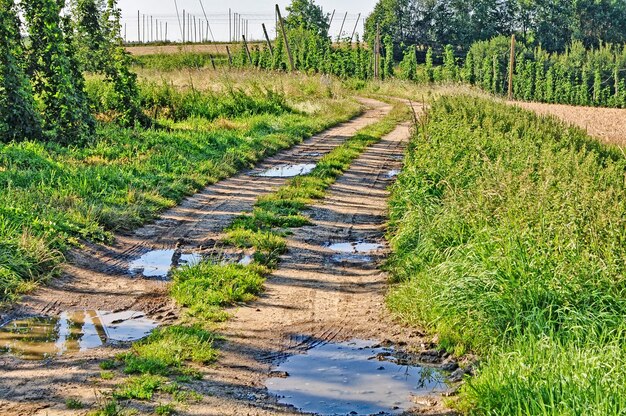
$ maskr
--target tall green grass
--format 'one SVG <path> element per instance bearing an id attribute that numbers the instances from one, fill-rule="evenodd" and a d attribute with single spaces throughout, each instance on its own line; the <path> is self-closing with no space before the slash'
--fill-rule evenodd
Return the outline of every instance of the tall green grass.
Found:
<path id="1" fill-rule="evenodd" d="M 625 183 L 626 159 L 620 151 L 600 144 L 579 130 L 566 127 L 552 119 L 543 119 L 522 110 L 467 96 L 441 99 L 435 103 L 422 130 L 414 137 L 405 168 L 394 188 L 391 204 L 393 256 L 388 266 L 398 284 L 389 296 L 390 307 L 406 321 L 422 325 L 439 335 L 442 347 L 461 353 L 471 350 L 483 357 L 476 374 L 462 389 L 459 407 L 475 414 L 504 415 L 617 415 L 626 412 L 626 324 L 626 188 Z"/>
<path id="2" fill-rule="evenodd" d="M 65 147 L 51 143 L 31 142 L 0 144 L 0 288 L 0 303 L 14 299 L 15 294 L 31 288 L 33 283 L 54 273 L 66 250 L 81 240 L 104 241 L 109 239 L 112 231 L 131 229 L 155 217 L 159 211 L 174 205 L 184 197 L 241 169 L 250 167 L 257 161 L 330 126 L 350 118 L 359 112 L 358 104 L 340 99 L 321 99 L 325 106 L 314 112 L 307 113 L 290 110 L 280 93 L 247 94 L 234 89 L 222 95 L 194 91 L 171 93 L 185 97 L 185 108 L 177 117 L 159 117 L 159 123 L 166 127 L 150 129 L 124 129 L 105 123 L 99 127 L 97 138 L 84 147 Z"/>

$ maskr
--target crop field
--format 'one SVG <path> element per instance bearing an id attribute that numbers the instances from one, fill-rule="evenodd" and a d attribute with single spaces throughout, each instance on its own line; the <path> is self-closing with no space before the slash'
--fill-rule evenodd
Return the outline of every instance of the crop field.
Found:
<path id="1" fill-rule="evenodd" d="M 267 42 L 132 42 L 126 45 L 128 16 L 115 1 L 0 0 L 0 185 L 0 415 L 372 415 L 622 415 L 626 410 L 626 154 L 626 10 L 620 2 L 466 2 L 464 8 L 420 0 L 383 0 L 335 37 L 331 15 L 312 0 L 292 0 L 286 9 L 277 8 Z M 198 27 L 206 39 L 211 15 Z"/>

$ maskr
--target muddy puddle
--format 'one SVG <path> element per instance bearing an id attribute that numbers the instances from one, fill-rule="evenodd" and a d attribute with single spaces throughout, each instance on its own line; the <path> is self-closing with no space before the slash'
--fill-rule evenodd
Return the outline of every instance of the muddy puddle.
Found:
<path id="1" fill-rule="evenodd" d="M 367 254 L 375 252 L 383 249 L 385 247 L 383 245 L 376 243 L 371 243 L 360 241 L 355 242 L 332 243 L 327 246 L 330 250 L 342 253 L 363 254 Z"/>
<path id="2" fill-rule="evenodd" d="M 129 272 L 134 275 L 142 275 L 145 277 L 152 277 L 164 279 L 167 278 L 171 270 L 184 265 L 193 265 L 198 264 L 202 259 L 202 255 L 195 253 L 181 253 L 180 251 L 172 249 L 156 250 L 145 253 L 139 258 L 131 262 L 129 266 Z"/>
<path id="3" fill-rule="evenodd" d="M 39 360 L 74 352 L 79 352 L 113 343 L 135 341 L 147 336 L 159 325 L 154 321 L 147 318 L 143 313 L 135 311 L 111 312 L 92 310 L 79 310 L 62 313 L 59 317 L 33 317 L 12 321 L 0 328 L 0 352 L 9 353 L 23 359 L 30 360 Z"/>
<path id="4" fill-rule="evenodd" d="M 390 171 L 385 175 L 389 178 L 393 178 L 398 176 L 401 170 L 395 169 Z"/>
<path id="5" fill-rule="evenodd" d="M 266 177 L 293 177 L 308 174 L 313 171 L 316 166 L 316 164 L 305 163 L 307 164 L 289 164 L 279 165 L 275 167 L 256 174 L 253 176 Z"/>
<path id="6" fill-rule="evenodd" d="M 370 341 L 356 340 L 344 343 L 329 343 L 314 347 L 305 354 L 292 356 L 278 365 L 272 373 L 280 376 L 267 379 L 266 384 L 269 392 L 277 397 L 280 403 L 294 406 L 302 412 L 324 415 L 353 415 L 398 414 L 416 407 L 415 398 L 446 390 L 445 377 L 438 369 L 409 365 L 403 365 L 404 360 L 394 358 L 394 349 L 379 346 Z"/>

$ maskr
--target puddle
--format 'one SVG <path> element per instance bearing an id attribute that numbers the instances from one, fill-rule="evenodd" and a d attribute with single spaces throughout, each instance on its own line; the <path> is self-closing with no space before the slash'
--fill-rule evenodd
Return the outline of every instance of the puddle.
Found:
<path id="1" fill-rule="evenodd" d="M 286 164 L 284 165 L 280 165 L 257 174 L 254 176 L 265 177 L 292 177 L 309 174 L 316 166 L 316 164 Z"/>
<path id="2" fill-rule="evenodd" d="M 60 355 L 71 352 L 79 352 L 102 346 L 108 343 L 136 341 L 149 335 L 151 331 L 158 326 L 156 322 L 146 318 L 143 313 L 134 311 L 112 312 L 89 310 L 79 310 L 63 313 L 58 317 L 36 317 L 13 321 L 0 328 L 0 352 L 9 353 L 27 360 L 39 360 Z"/>
<path id="3" fill-rule="evenodd" d="M 166 278 L 171 269 L 184 265 L 193 265 L 198 263 L 202 260 L 202 256 L 196 253 L 182 254 L 172 248 L 167 250 L 155 250 L 146 253 L 139 258 L 131 262 L 129 266 L 129 270 L 131 274 L 141 274 L 146 277 L 153 277 Z"/>
<path id="4" fill-rule="evenodd" d="M 403 155 L 394 155 L 390 157 L 394 160 L 400 161 L 403 161 L 405 156 Z"/>
<path id="5" fill-rule="evenodd" d="M 328 247 L 331 250 L 342 253 L 362 254 L 366 254 L 374 252 L 383 249 L 384 247 L 383 245 L 376 243 L 368 243 L 359 241 L 357 242 L 353 242 L 339 243 L 329 244 Z"/>
<path id="6" fill-rule="evenodd" d="M 399 365 L 393 355 L 393 348 L 372 347 L 372 342 L 358 340 L 346 343 L 325 344 L 309 350 L 306 354 L 292 356 L 277 367 L 272 373 L 279 376 L 266 380 L 266 386 L 271 394 L 276 395 L 282 404 L 292 405 L 303 412 L 324 415 L 349 415 L 396 414 L 402 413 L 416 406 L 412 396 L 425 396 L 431 393 L 444 391 L 446 387 L 442 373 L 434 369 L 415 366 Z"/>
<path id="7" fill-rule="evenodd" d="M 389 171 L 386 176 L 389 178 L 392 178 L 398 176 L 400 172 L 400 170 L 395 169 L 390 171 Z"/>
<path id="8" fill-rule="evenodd" d="M 253 257 L 250 255 L 244 255 L 238 262 L 238 264 L 241 265 L 245 266 L 250 265 L 253 261 Z"/>
<path id="9" fill-rule="evenodd" d="M 363 255 L 347 253 L 337 254 L 332 256 L 331 259 L 333 262 L 340 263 L 371 263 L 374 261 L 372 257 L 367 255 Z"/>
<path id="10" fill-rule="evenodd" d="M 303 156 L 308 157 L 318 157 L 322 156 L 322 153 L 318 152 L 310 152 L 308 153 L 304 153 Z"/>

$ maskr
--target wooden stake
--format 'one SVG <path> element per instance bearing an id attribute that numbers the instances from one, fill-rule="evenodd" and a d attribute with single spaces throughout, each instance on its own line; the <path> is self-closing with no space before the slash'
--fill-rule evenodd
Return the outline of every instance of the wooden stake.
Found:
<path id="1" fill-rule="evenodd" d="M 508 94 L 508 99 L 511 100 L 513 99 L 513 79 L 514 73 L 515 57 L 515 53 L 516 41 L 514 33 L 511 38 L 511 43 L 510 60 L 509 71 Z"/>
<path id="2" fill-rule="evenodd" d="M 243 42 L 249 62 L 252 66 L 252 60 L 249 48 L 248 47 L 248 46 L 245 35 L 242 35 L 242 38 Z"/>
<path id="3" fill-rule="evenodd" d="M 232 66 L 232 56 L 228 45 L 226 45 L 226 49 L 228 57 L 229 62 L 229 66 Z"/>
<path id="4" fill-rule="evenodd" d="M 141 32 L 140 17 L 140 13 L 139 9 L 137 14 L 138 28 L 138 43 L 141 43 Z"/>
<path id="5" fill-rule="evenodd" d="M 266 27 L 264 23 L 262 23 L 262 26 L 265 38 L 266 38 L 267 44 L 271 54 L 272 57 L 273 55 L 273 48 L 267 32 Z"/>
<path id="6" fill-rule="evenodd" d="M 350 43 L 352 43 L 354 36 L 356 32 L 357 26 L 361 16 L 361 13 L 359 13 L 352 33 L 350 39 Z"/>
<path id="7" fill-rule="evenodd" d="M 337 38 L 337 42 L 339 42 L 342 34 L 345 23 L 348 13 L 347 11 L 344 16 L 340 30 Z"/>
<path id="8" fill-rule="evenodd" d="M 186 33 L 186 22 L 185 9 L 183 9 L 182 17 L 183 15 L 182 24 L 182 41 L 183 45 L 185 43 Z"/>
<path id="9" fill-rule="evenodd" d="M 374 54 L 374 73 L 375 79 L 379 79 L 380 75 L 379 73 L 380 69 L 380 29 L 379 24 L 377 24 L 376 29 L 375 47 Z"/>
<path id="10" fill-rule="evenodd" d="M 288 54 L 288 55 L 290 66 L 291 71 L 295 70 L 293 58 L 290 47 L 289 46 L 287 35 L 285 28 L 283 19 L 278 5 L 276 5 L 276 11 L 278 18 L 278 19 L 283 36 L 283 37 Z"/>
<path id="11" fill-rule="evenodd" d="M 231 16 L 232 11 L 230 7 L 229 10 L 229 42 L 232 42 L 232 14 Z"/>
<path id="12" fill-rule="evenodd" d="M 332 24 L 336 10 L 337 9 L 334 9 L 331 15 L 329 22 L 329 29 Z"/>

